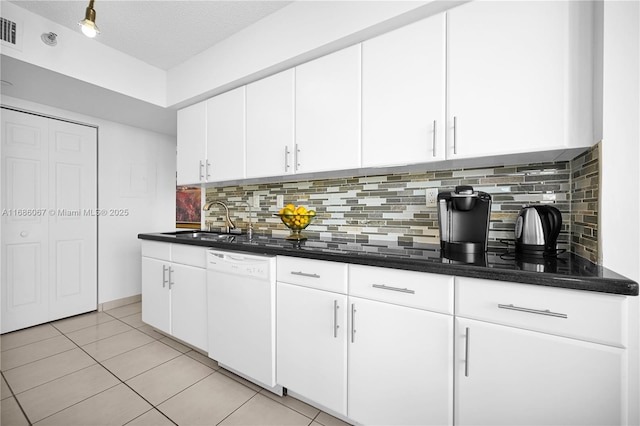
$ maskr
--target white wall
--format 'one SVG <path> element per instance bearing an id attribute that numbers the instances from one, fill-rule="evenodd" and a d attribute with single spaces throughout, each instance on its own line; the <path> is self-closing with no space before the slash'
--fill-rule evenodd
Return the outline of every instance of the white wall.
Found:
<path id="1" fill-rule="evenodd" d="M 640 71 L 640 1 L 613 1 L 605 0 L 604 5 L 603 98 L 603 124 L 601 194 L 600 238 L 602 261 L 604 266 L 640 283 Z M 629 377 L 640 378 L 640 316 L 640 297 L 634 297 L 630 308 L 632 337 L 629 346 L 631 363 Z M 638 409 L 640 405 L 640 395 L 636 380 L 630 392 L 635 395 L 630 408 L 630 424 L 638 424 L 640 420 Z"/>
<path id="2" fill-rule="evenodd" d="M 2 54 L 33 64 L 52 71 L 160 106 L 166 106 L 166 72 L 84 36 L 78 31 L 73 31 L 6 1 L 0 1 L 2 17 L 18 22 L 21 29 L 18 33 L 22 40 L 20 50 L 3 44 L 1 48 Z M 45 45 L 40 38 L 42 33 L 53 32 L 57 34 L 58 45 L 54 48 Z"/>
<path id="3" fill-rule="evenodd" d="M 182 107 L 257 79 L 291 67 L 390 30 L 465 2 L 469 0 L 454 0 L 438 1 L 428 0 L 424 1 L 297 1 L 262 19 L 249 27 L 169 70 L 167 76 L 167 105 Z"/>
<path id="4" fill-rule="evenodd" d="M 175 175 L 176 141 L 174 137 L 71 112 L 3 95 L 2 104 L 41 114 L 98 126 L 98 207 L 102 209 L 127 209 L 129 215 L 100 217 L 98 221 L 98 304 L 140 294 L 141 290 L 140 242 L 137 238 L 138 233 L 166 231 L 175 228 Z"/>

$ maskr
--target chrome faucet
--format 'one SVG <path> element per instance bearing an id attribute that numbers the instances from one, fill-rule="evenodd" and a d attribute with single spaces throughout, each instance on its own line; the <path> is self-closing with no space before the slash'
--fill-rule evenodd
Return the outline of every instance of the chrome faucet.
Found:
<path id="1" fill-rule="evenodd" d="M 231 230 L 236 228 L 236 226 L 230 218 L 228 206 L 224 203 L 220 201 L 208 201 L 203 207 L 203 211 L 208 211 L 211 207 L 212 205 L 216 204 L 221 205 L 225 209 L 226 231 L 229 234 Z"/>
<path id="2" fill-rule="evenodd" d="M 247 232 L 248 237 L 251 241 L 253 232 L 252 215 L 252 207 L 250 203 L 246 201 L 241 201 L 240 204 L 248 205 L 249 209 L 249 224 Z"/>

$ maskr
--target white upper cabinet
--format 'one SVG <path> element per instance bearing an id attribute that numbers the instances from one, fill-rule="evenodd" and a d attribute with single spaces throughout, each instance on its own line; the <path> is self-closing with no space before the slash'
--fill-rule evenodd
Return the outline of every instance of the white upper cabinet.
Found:
<path id="1" fill-rule="evenodd" d="M 244 86 L 209 99 L 207 103 L 207 161 L 211 164 L 207 169 L 207 181 L 212 182 L 245 178 L 245 88 Z"/>
<path id="2" fill-rule="evenodd" d="M 185 185 L 205 182 L 206 164 L 206 120 L 207 116 L 206 107 L 206 102 L 202 102 L 177 111 L 177 185 Z"/>
<path id="3" fill-rule="evenodd" d="M 296 67 L 296 117 L 295 122 L 297 151 L 295 156 L 297 173 L 301 173 L 358 168 L 360 163 L 361 49 L 361 45 L 355 45 Z"/>
<path id="4" fill-rule="evenodd" d="M 364 42 L 362 49 L 362 167 L 413 164 L 445 159 L 445 15 L 440 14 Z"/>
<path id="5" fill-rule="evenodd" d="M 246 178 L 252 178 L 273 176 L 289 174 L 294 171 L 293 157 L 294 145 L 294 74 L 294 70 L 290 69 L 250 84 L 246 86 Z"/>
<path id="6" fill-rule="evenodd" d="M 479 1 L 466 4 L 448 11 L 448 103 L 447 158 L 452 159 L 553 150 L 593 145 L 591 84 L 591 2 L 542 2 L 538 1 L 498 2 Z"/>

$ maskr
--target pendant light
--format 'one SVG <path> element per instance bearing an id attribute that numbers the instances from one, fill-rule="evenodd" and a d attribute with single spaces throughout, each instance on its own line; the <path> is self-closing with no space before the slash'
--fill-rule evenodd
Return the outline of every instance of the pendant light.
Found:
<path id="1" fill-rule="evenodd" d="M 85 19 L 79 22 L 78 24 L 81 28 L 82 32 L 88 37 L 92 38 L 101 32 L 95 23 L 96 13 L 93 8 L 94 0 L 90 0 L 88 7 L 86 9 L 85 15 Z"/>

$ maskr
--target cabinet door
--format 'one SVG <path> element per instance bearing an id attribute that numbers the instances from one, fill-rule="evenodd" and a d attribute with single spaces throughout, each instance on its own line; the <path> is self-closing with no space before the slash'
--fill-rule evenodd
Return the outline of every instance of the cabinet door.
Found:
<path id="1" fill-rule="evenodd" d="M 246 146 L 246 178 L 275 176 L 293 173 L 294 125 L 294 70 L 291 69 L 247 85 L 246 90 L 247 101 Z"/>
<path id="2" fill-rule="evenodd" d="M 205 181 L 206 166 L 206 120 L 207 116 L 206 109 L 206 102 L 202 102 L 180 110 L 177 112 L 177 185 L 185 185 L 199 183 Z"/>
<path id="3" fill-rule="evenodd" d="M 362 72 L 363 85 L 362 126 L 362 163 L 363 167 L 419 163 L 444 159 L 445 111 L 445 18 L 443 13 L 364 42 L 362 48 L 363 67 Z"/>
<path id="4" fill-rule="evenodd" d="M 170 314 L 171 304 L 171 300 L 168 277 L 170 263 L 163 261 L 145 257 L 142 257 L 142 321 L 166 333 L 171 334 Z"/>
<path id="5" fill-rule="evenodd" d="M 207 160 L 208 164 L 206 175 L 207 181 L 212 182 L 245 178 L 245 88 L 244 86 L 211 98 L 207 102 Z"/>
<path id="6" fill-rule="evenodd" d="M 449 88 L 448 137 L 447 158 L 456 158 L 486 156 L 565 147 L 565 122 L 570 118 L 567 112 L 570 101 L 567 97 L 568 71 L 568 35 L 569 31 L 568 2 L 472 2 L 448 11 L 448 66 Z"/>
<path id="7" fill-rule="evenodd" d="M 347 378 L 346 374 L 347 360 L 346 334 L 347 330 L 347 297 L 343 295 L 277 282 L 277 383 L 340 414 L 346 415 L 347 405 Z"/>
<path id="8" fill-rule="evenodd" d="M 455 417 L 457 425 L 615 425 L 623 422 L 622 410 L 625 398 L 626 380 L 623 375 L 625 353 L 623 349 L 509 327 L 465 319 L 456 319 L 456 408 Z"/>
<path id="9" fill-rule="evenodd" d="M 353 297 L 349 297 L 352 327 L 349 348 L 348 380 L 349 386 L 349 402 L 348 417 L 361 424 L 400 425 L 452 425 L 453 403 L 453 316 L 441 314 Z"/>
<path id="10" fill-rule="evenodd" d="M 296 170 L 300 173 L 357 168 L 360 162 L 360 110 L 361 100 L 360 45 L 356 45 L 296 67 L 296 142 L 298 151 L 296 157 Z"/>
<path id="11" fill-rule="evenodd" d="M 206 269 L 193 267 L 174 263 L 171 267 L 170 285 L 171 289 L 171 334 L 177 338 L 198 348 L 206 351 L 208 338 L 207 331 L 207 306 L 206 283 Z"/>

